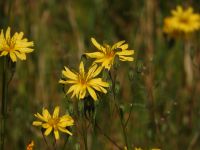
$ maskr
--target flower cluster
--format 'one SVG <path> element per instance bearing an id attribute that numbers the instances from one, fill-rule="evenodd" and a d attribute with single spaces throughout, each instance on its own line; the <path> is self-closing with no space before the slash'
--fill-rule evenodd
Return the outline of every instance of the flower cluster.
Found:
<path id="1" fill-rule="evenodd" d="M 97 77 L 101 72 L 104 68 L 110 70 L 114 63 L 114 59 L 118 56 L 119 56 L 119 60 L 124 61 L 133 61 L 133 59 L 132 55 L 134 54 L 134 50 L 128 50 L 128 44 L 125 44 L 125 41 L 122 41 L 118 42 L 111 46 L 107 44 L 101 45 L 93 38 L 91 38 L 91 40 L 94 45 L 98 50 L 98 52 L 86 53 L 85 52 L 86 56 L 87 56 L 91 58 L 95 58 L 95 60 L 92 65 L 86 73 L 85 70 L 83 62 L 80 63 L 79 68 L 79 72 L 74 72 L 69 69 L 70 68 L 64 67 L 66 68 L 62 71 L 62 75 L 65 77 L 58 82 L 64 85 L 71 85 L 66 93 L 67 94 L 71 93 L 72 91 L 72 99 L 75 95 L 77 99 L 85 99 L 83 98 L 87 96 L 88 93 L 94 100 L 98 99 L 96 92 L 97 91 L 106 94 L 107 92 L 108 91 L 104 88 L 110 87 L 108 83 L 103 81 L 103 79 L 99 77 Z M 98 64 L 102 64 L 99 67 Z"/>
<path id="2" fill-rule="evenodd" d="M 177 6 L 176 10 L 173 10 L 171 11 L 172 15 L 173 16 L 167 17 L 164 19 L 164 24 L 163 31 L 167 34 L 171 35 L 172 36 L 176 36 L 182 34 L 187 34 L 196 31 L 200 29 L 200 15 L 198 13 L 194 13 L 192 7 L 186 8 L 188 9 L 184 9 L 180 6 Z"/>

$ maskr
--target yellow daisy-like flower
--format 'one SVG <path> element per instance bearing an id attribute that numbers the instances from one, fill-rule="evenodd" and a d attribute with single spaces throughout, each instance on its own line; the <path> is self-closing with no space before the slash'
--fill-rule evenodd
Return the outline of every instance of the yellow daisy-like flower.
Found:
<path id="1" fill-rule="evenodd" d="M 59 138 L 59 133 L 58 131 L 66 133 L 70 135 L 72 135 L 72 133 L 66 128 L 73 125 L 74 123 L 74 121 L 72 117 L 68 115 L 65 115 L 61 117 L 59 117 L 59 111 L 60 109 L 57 105 L 54 110 L 53 115 L 51 116 L 48 110 L 43 108 L 42 115 L 38 113 L 35 114 L 35 117 L 39 119 L 39 121 L 34 121 L 33 124 L 35 126 L 43 126 L 41 127 L 45 129 L 44 135 L 48 136 L 53 130 L 55 138 L 57 141 Z"/>
<path id="2" fill-rule="evenodd" d="M 96 60 L 95 59 L 94 63 L 101 63 L 102 66 L 109 70 L 111 70 L 110 69 L 114 62 L 115 56 L 117 55 L 119 56 L 119 60 L 124 61 L 132 61 L 134 60 L 132 56 L 130 56 L 134 54 L 134 50 L 128 50 L 128 44 L 125 44 L 125 41 L 120 41 L 116 43 L 112 46 L 111 46 L 107 44 L 101 45 L 93 38 L 91 38 L 93 45 L 100 51 L 91 53 L 86 53 L 86 57 L 87 56 L 91 58 L 95 58 Z"/>
<path id="3" fill-rule="evenodd" d="M 97 78 L 97 74 L 98 76 L 102 69 L 102 67 L 98 67 L 97 64 L 92 65 L 89 69 L 88 72 L 85 72 L 84 65 L 82 61 L 79 66 L 79 73 L 73 72 L 70 69 L 66 67 L 65 68 L 62 72 L 63 76 L 69 79 L 64 80 L 60 80 L 59 83 L 64 84 L 71 84 L 69 90 L 65 93 L 68 94 L 72 92 L 73 92 L 72 97 L 71 95 L 72 99 L 75 95 L 78 99 L 83 99 L 86 95 L 87 91 L 95 101 L 96 99 L 97 101 L 97 96 L 95 90 L 103 93 L 107 93 L 107 91 L 105 88 L 105 87 L 109 87 L 109 85 L 108 83 L 103 81 L 102 78 Z"/>
<path id="4" fill-rule="evenodd" d="M 29 143 L 26 149 L 27 150 L 33 150 L 34 145 L 34 141 L 31 141 L 30 145 Z"/>
<path id="5" fill-rule="evenodd" d="M 177 6 L 176 10 L 173 10 L 171 11 L 172 15 L 173 16 L 167 17 L 164 19 L 164 24 L 163 31 L 168 34 L 173 35 L 181 34 L 183 33 L 185 34 L 193 32 L 200 29 L 200 15 L 196 13 L 193 12 L 193 8 L 191 7 L 188 8 L 184 10 L 181 6 Z"/>
<path id="6" fill-rule="evenodd" d="M 15 62 L 17 61 L 17 57 L 18 58 L 21 60 L 26 60 L 26 53 L 29 53 L 33 51 L 33 49 L 29 47 L 32 47 L 34 45 L 33 42 L 27 42 L 29 41 L 25 38 L 23 38 L 24 33 L 22 32 L 18 33 L 16 32 L 11 38 L 10 31 L 10 27 L 8 27 L 4 36 L 4 34 L 3 30 L 1 30 L 0 39 L 0 56 L 4 56 L 9 55 L 12 61 Z"/>

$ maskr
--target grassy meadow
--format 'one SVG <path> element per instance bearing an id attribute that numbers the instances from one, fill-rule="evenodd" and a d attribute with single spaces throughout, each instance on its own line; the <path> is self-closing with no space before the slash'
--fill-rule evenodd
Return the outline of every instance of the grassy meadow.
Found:
<path id="1" fill-rule="evenodd" d="M 172 1 L 156 0 L 72 0 L 0 0 L 0 28 L 5 32 L 10 26 L 12 35 L 16 32 L 24 32 L 24 38 L 34 42 L 33 52 L 28 54 L 25 61 L 17 60 L 8 67 L 7 80 L 9 78 L 6 102 L 7 102 L 4 150 L 26 150 L 28 144 L 33 140 L 34 144 L 33 150 L 126 150 L 141 150 L 135 148 L 142 148 L 142 150 L 150 150 L 154 148 L 162 150 L 200 150 L 200 144 L 200 31 L 191 32 L 186 41 L 183 37 L 172 37 L 163 32 L 164 21 L 179 4 L 182 8 L 192 7 L 195 13 L 200 13 L 200 0 L 176 0 Z M 86 72 L 94 60 L 84 54 L 95 52 L 97 49 L 91 41 L 92 36 L 101 44 L 105 43 L 112 45 L 124 39 L 129 46 L 128 50 L 134 50 L 133 61 L 121 61 L 117 57 L 111 70 L 104 69 L 99 76 L 110 85 L 106 94 L 99 92 L 97 101 L 92 100 L 90 95 L 82 100 L 78 100 L 65 93 L 68 88 L 59 83 L 65 66 L 74 71 L 78 71 L 80 61 L 84 62 Z M 44 107 L 52 114 L 56 106 L 60 106 L 60 115 L 68 114 L 74 118 L 74 125 L 69 129 L 73 136 L 60 132 L 60 140 L 55 140 L 53 132 L 47 136 L 42 135 L 43 129 L 32 125 L 33 121 L 38 120 L 33 114 L 41 113 Z M 2 111 L 3 91 L 4 55 L 0 60 L 0 85 L 1 113 Z"/>

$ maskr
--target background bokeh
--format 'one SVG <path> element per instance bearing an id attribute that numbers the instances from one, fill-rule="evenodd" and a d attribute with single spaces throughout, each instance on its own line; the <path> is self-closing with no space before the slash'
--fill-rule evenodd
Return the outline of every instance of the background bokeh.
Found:
<path id="1" fill-rule="evenodd" d="M 82 54 L 85 52 L 91 52 L 95 50 L 90 41 L 90 37 L 94 37 L 101 43 L 106 42 L 111 44 L 120 40 L 126 40 L 129 44 L 130 49 L 135 49 L 134 62 L 128 63 L 121 63 L 118 72 L 119 90 L 118 99 L 124 109 L 126 117 L 132 103 L 133 107 L 131 117 L 127 128 L 128 132 L 129 141 L 132 145 L 147 149 L 154 147 L 158 147 L 164 150 L 200 150 L 200 55 L 200 36 L 199 31 L 192 36 L 191 45 L 191 55 L 193 64 L 194 80 L 192 86 L 188 87 L 186 83 L 184 68 L 184 42 L 180 39 L 172 40 L 162 33 L 163 19 L 170 15 L 170 11 L 176 8 L 177 5 L 192 6 L 196 13 L 200 11 L 200 0 L 190 0 L 186 1 L 180 0 L 169 1 L 159 0 L 73 0 L 0 0 L 0 27 L 5 30 L 10 25 L 12 32 L 23 31 L 28 38 L 34 42 L 34 52 L 28 55 L 27 61 L 21 61 L 17 62 L 15 74 L 9 86 L 8 111 L 8 123 L 6 139 L 6 150 L 23 150 L 31 140 L 35 140 L 35 150 L 45 150 L 46 147 L 39 130 L 31 125 L 34 118 L 33 114 L 41 111 L 44 106 L 53 111 L 54 106 L 60 105 L 63 113 L 68 112 L 68 100 L 63 93 L 62 86 L 58 84 L 64 64 L 72 68 L 77 68 Z M 106 133 L 112 136 L 115 141 L 120 145 L 124 145 L 119 120 L 115 114 L 109 115 L 109 95 L 102 99 L 98 107 L 98 122 Z M 112 144 L 99 133 L 95 133 L 91 130 L 88 135 L 89 141 L 89 148 L 92 150 L 113 150 L 116 148 Z M 75 137 L 71 137 L 68 144 L 67 149 L 72 150 L 85 149 L 78 146 L 79 140 L 74 140 Z"/>

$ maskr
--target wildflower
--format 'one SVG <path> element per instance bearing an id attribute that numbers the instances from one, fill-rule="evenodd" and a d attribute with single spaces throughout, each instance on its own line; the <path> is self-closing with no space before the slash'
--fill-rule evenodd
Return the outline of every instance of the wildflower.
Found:
<path id="1" fill-rule="evenodd" d="M 11 38 L 10 31 L 10 27 L 8 27 L 4 36 L 4 34 L 3 30 L 1 30 L 0 39 L 0 56 L 4 56 L 9 55 L 12 61 L 15 62 L 17 61 L 17 57 L 18 58 L 21 60 L 26 60 L 26 53 L 29 53 L 33 51 L 33 49 L 29 47 L 32 47 L 34 45 L 33 42 L 27 42 L 29 41 L 25 38 L 23 38 L 24 33 L 22 32 L 18 33 L 16 32 Z"/>
<path id="2" fill-rule="evenodd" d="M 193 9 L 194 8 L 190 7 L 184 10 L 181 6 L 177 6 L 176 10 L 173 10 L 171 11 L 172 15 L 173 16 L 167 17 L 164 19 L 164 24 L 163 31 L 168 34 L 173 35 L 175 35 L 183 33 L 185 34 L 193 32 L 200 29 L 200 15 L 196 13 L 193 13 Z"/>
<path id="3" fill-rule="evenodd" d="M 29 143 L 26 149 L 27 150 L 33 150 L 34 145 L 34 141 L 31 141 L 30 145 Z"/>
<path id="4" fill-rule="evenodd" d="M 72 117 L 68 115 L 65 115 L 61 117 L 59 117 L 59 111 L 60 109 L 57 105 L 54 110 L 53 115 L 51 116 L 48 110 L 43 108 L 42 115 L 38 113 L 34 115 L 35 117 L 39 119 L 39 121 L 34 121 L 33 124 L 35 126 L 43 126 L 41 127 L 45 129 L 44 135 L 48 136 L 52 131 L 53 130 L 55 138 L 57 141 L 59 138 L 59 133 L 58 131 L 66 133 L 70 135 L 72 135 L 72 133 L 66 128 L 73 125 L 74 123 L 74 121 Z"/>
<path id="5" fill-rule="evenodd" d="M 134 57 L 130 56 L 134 54 L 134 50 L 128 50 L 128 44 L 125 44 L 125 41 L 120 41 L 116 43 L 112 46 L 111 46 L 107 44 L 101 45 L 93 38 L 91 38 L 93 45 L 100 51 L 91 53 L 86 53 L 86 56 L 91 57 L 89 58 L 93 58 L 97 59 L 93 62 L 97 63 L 101 63 L 102 66 L 109 70 L 111 70 L 110 69 L 114 62 L 115 56 L 119 55 L 119 60 L 124 61 L 133 61 L 133 58 Z"/>
<path id="6" fill-rule="evenodd" d="M 102 68 L 103 67 L 99 67 L 95 64 L 90 67 L 87 73 L 85 71 L 83 62 L 81 62 L 79 66 L 79 73 L 73 72 L 68 68 L 66 66 L 65 68 L 62 72 L 63 76 L 69 79 L 60 80 L 59 83 L 64 84 L 71 84 L 70 88 L 69 89 L 66 94 L 73 92 L 72 97 L 71 95 L 72 99 L 75 95 L 78 99 L 84 99 L 82 98 L 86 97 L 86 93 L 88 92 L 94 100 L 97 100 L 97 96 L 95 90 L 103 93 L 107 93 L 107 90 L 104 88 L 109 86 L 110 85 L 106 82 L 102 81 L 102 80 L 103 79 L 95 77 L 101 72 Z"/>

